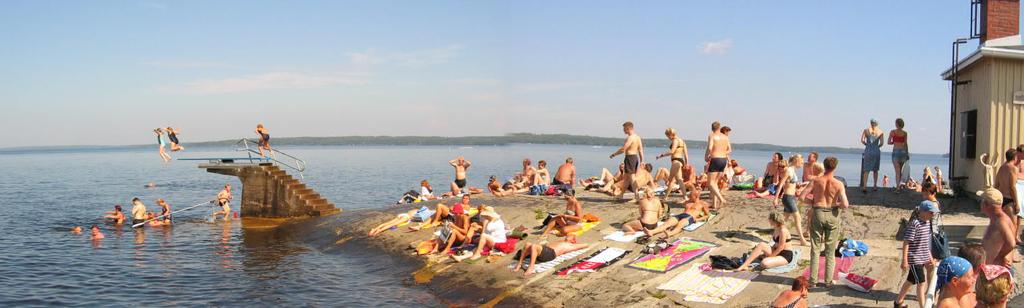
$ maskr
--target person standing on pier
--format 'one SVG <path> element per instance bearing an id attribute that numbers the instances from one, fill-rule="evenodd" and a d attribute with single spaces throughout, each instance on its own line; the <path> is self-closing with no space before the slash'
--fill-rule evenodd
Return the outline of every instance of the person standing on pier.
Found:
<path id="1" fill-rule="evenodd" d="M 266 157 L 265 151 L 269 152 L 272 159 L 274 156 L 273 151 L 270 145 L 270 136 L 269 132 L 262 124 L 258 124 L 255 131 L 259 136 L 258 144 L 258 148 L 259 152 L 262 157 Z"/>

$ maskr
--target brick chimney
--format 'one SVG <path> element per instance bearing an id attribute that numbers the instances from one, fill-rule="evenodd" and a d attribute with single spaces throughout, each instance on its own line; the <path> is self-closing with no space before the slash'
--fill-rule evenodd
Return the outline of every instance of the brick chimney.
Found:
<path id="1" fill-rule="evenodd" d="M 1006 46 L 1021 45 L 1020 32 L 1020 0 L 983 0 L 981 10 L 981 31 L 982 29 L 981 41 L 984 46 Z"/>

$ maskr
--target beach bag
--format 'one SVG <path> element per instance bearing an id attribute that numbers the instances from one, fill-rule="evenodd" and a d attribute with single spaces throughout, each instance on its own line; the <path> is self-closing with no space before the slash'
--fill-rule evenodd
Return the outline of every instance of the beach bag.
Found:
<path id="1" fill-rule="evenodd" d="M 863 242 L 851 239 L 846 239 L 840 247 L 839 249 L 842 257 L 846 257 L 863 256 L 868 253 L 869 247 Z"/>
<path id="2" fill-rule="evenodd" d="M 414 222 L 423 222 L 428 220 L 433 216 L 434 212 L 427 207 L 423 206 L 415 213 L 411 219 Z"/>
<path id="3" fill-rule="evenodd" d="M 947 235 L 941 228 L 941 222 L 937 233 L 932 229 L 931 247 L 932 253 L 932 257 L 939 260 L 944 259 L 950 256 L 950 249 Z M 938 221 L 938 214 L 935 220 Z"/>
<path id="4" fill-rule="evenodd" d="M 528 194 L 531 195 L 540 195 L 544 194 L 545 190 L 541 185 L 534 185 L 530 187 L 529 190 Z"/>
<path id="5" fill-rule="evenodd" d="M 856 290 L 860 292 L 869 293 L 873 287 L 878 281 L 871 278 L 850 273 L 839 273 L 839 277 L 841 282 L 852 289 Z"/>
<path id="6" fill-rule="evenodd" d="M 740 267 L 740 264 L 729 258 L 724 256 L 716 255 L 710 255 L 711 262 L 711 266 L 713 269 L 726 270 L 733 270 Z"/>
<path id="7" fill-rule="evenodd" d="M 551 196 L 559 194 L 559 190 L 557 186 L 548 186 L 544 194 L 550 196 Z"/>

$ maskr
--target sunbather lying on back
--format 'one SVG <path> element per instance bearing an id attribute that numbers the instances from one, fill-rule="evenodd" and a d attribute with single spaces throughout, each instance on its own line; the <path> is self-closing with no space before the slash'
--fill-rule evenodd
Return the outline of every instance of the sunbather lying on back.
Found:
<path id="1" fill-rule="evenodd" d="M 644 230 L 645 234 L 652 236 L 663 233 L 668 237 L 678 234 L 687 226 L 702 220 L 706 221 L 710 217 L 709 204 L 699 199 L 700 193 L 695 190 L 691 190 L 689 198 L 684 204 L 684 212 L 680 214 L 671 216 L 661 225 L 653 229 L 648 230 Z"/>
<path id="2" fill-rule="evenodd" d="M 529 259 L 528 267 L 524 272 L 524 276 L 529 276 L 533 274 L 535 270 L 535 264 L 540 263 L 549 262 L 562 255 L 571 252 L 587 248 L 590 244 L 577 244 L 566 241 L 561 242 L 556 242 L 545 245 L 531 243 L 527 243 L 522 250 L 517 253 L 518 257 L 518 262 L 512 270 L 514 272 L 521 270 L 523 264 L 528 257 Z"/>
<path id="3" fill-rule="evenodd" d="M 367 234 L 372 237 L 377 235 L 386 230 L 410 221 L 412 217 L 417 211 L 417 209 L 414 209 L 407 212 L 400 213 L 394 218 L 388 221 L 382 223 L 372 229 Z"/>

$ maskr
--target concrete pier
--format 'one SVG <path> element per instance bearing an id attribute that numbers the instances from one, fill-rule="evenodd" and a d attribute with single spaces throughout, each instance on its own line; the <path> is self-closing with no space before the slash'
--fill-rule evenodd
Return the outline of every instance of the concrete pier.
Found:
<path id="1" fill-rule="evenodd" d="M 330 215 L 341 211 L 315 191 L 291 176 L 272 163 L 242 163 L 227 161 L 200 164 L 199 168 L 206 169 L 208 172 L 239 177 L 242 183 L 242 199 L 240 210 L 242 217 L 271 218 L 289 218 Z"/>

